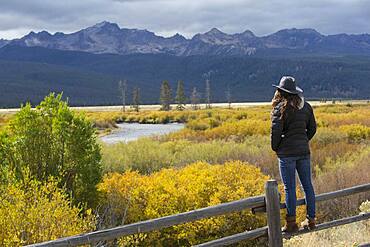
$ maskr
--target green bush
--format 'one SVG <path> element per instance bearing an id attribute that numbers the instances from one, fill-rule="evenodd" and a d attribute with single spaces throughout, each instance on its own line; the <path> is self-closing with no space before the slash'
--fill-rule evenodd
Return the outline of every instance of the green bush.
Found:
<path id="1" fill-rule="evenodd" d="M 86 202 L 92 204 L 96 196 L 96 184 L 101 180 L 101 161 L 100 148 L 96 140 L 95 127 L 82 115 L 78 115 L 71 111 L 66 102 L 61 101 L 61 95 L 50 94 L 33 110 L 30 104 L 24 105 L 11 121 L 7 129 L 6 134 L 2 135 L 0 146 L 0 160 L 8 169 L 16 171 L 18 177 L 22 177 L 23 169 L 27 168 L 32 176 L 40 181 L 45 181 L 51 176 L 59 178 L 62 186 L 72 193 L 74 199 L 78 202 Z"/>

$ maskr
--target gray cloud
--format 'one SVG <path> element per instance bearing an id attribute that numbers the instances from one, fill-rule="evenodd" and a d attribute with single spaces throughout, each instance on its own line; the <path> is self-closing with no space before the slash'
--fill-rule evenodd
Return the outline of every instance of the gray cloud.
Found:
<path id="1" fill-rule="evenodd" d="M 56 1 L 48 0 L 0 0 L 1 11 L 0 16 L 0 38 L 13 38 L 21 36 L 32 30 L 36 31 L 47 30 L 51 32 L 61 31 L 66 32 L 72 32 L 104 20 L 118 23 L 122 27 L 147 29 L 162 35 L 169 36 L 177 32 L 190 37 L 196 33 L 203 32 L 215 27 L 229 33 L 241 32 L 248 29 L 259 35 L 265 35 L 284 28 L 314 28 L 325 34 L 342 33 L 370 33 L 370 0 L 303 0 L 299 1 L 293 0 L 261 0 L 257 1 L 253 0 L 83 0 L 79 1 L 73 0 Z"/>

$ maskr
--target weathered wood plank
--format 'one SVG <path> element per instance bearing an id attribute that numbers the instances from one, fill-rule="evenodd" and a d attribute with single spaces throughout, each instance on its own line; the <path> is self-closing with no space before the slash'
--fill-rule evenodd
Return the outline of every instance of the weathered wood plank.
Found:
<path id="1" fill-rule="evenodd" d="M 279 196 L 278 185 L 276 180 L 268 180 L 265 186 L 265 197 L 266 203 L 268 234 L 268 239 L 269 247 L 282 247 L 283 245 L 281 228 L 280 213 L 280 201 Z"/>
<path id="2" fill-rule="evenodd" d="M 30 245 L 34 247 L 45 246 L 75 246 L 107 240 L 110 240 L 129 235 L 157 230 L 167 227 L 193 221 L 215 216 L 222 215 L 233 212 L 240 211 L 250 208 L 264 205 L 264 196 L 257 196 L 221 204 L 191 211 L 149 220 L 121 226 L 109 229 L 101 230 L 84 234 L 68 237 L 46 242 Z"/>
<path id="3" fill-rule="evenodd" d="M 370 243 L 363 243 L 365 244 L 361 244 L 357 247 L 370 247 Z"/>
<path id="4" fill-rule="evenodd" d="M 198 245 L 192 246 L 195 247 L 212 247 L 225 246 L 242 241 L 243 240 L 251 240 L 262 236 L 266 236 L 268 232 L 268 230 L 267 226 L 249 231 L 247 231 L 233 235 L 218 239 L 204 243 Z"/>
<path id="5" fill-rule="evenodd" d="M 365 184 L 348 188 L 336 191 L 324 193 L 322 194 L 316 195 L 316 202 L 325 201 L 337 198 L 351 195 L 359 193 L 366 192 L 370 191 L 370 183 L 366 184 Z M 252 209 L 252 213 L 257 213 L 266 212 L 266 207 L 264 206 L 260 206 L 262 207 L 257 207 Z M 297 206 L 301 205 L 305 205 L 305 199 L 301 199 L 297 200 Z M 286 208 L 286 207 L 285 203 L 281 203 L 280 207 L 283 208 L 281 209 Z"/>
<path id="6" fill-rule="evenodd" d="M 370 183 L 366 184 L 365 184 L 348 188 L 340 190 L 335 191 L 333 192 L 329 192 L 317 195 L 316 198 L 316 202 L 323 201 L 325 201 L 337 198 L 351 195 L 364 192 L 370 191 Z M 297 205 L 305 205 L 305 201 L 304 199 L 301 199 L 297 200 Z M 286 206 L 284 202 L 282 205 L 282 208 L 286 208 Z"/>
<path id="7" fill-rule="evenodd" d="M 365 214 L 360 214 L 358 215 L 340 219 L 328 222 L 323 223 L 316 226 L 317 227 L 313 230 L 300 229 L 297 233 L 291 234 L 283 234 L 284 239 L 285 238 L 289 238 L 293 236 L 299 235 L 311 232 L 318 231 L 334 227 L 338 226 L 352 223 L 368 219 L 370 219 L 370 213 L 363 213 Z"/>

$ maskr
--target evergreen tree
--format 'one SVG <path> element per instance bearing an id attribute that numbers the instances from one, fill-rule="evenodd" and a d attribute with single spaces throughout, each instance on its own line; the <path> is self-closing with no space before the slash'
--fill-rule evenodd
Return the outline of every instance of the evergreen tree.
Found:
<path id="1" fill-rule="evenodd" d="M 184 84 L 182 80 L 178 81 L 176 96 L 175 100 L 178 105 L 177 104 L 177 109 L 180 110 L 181 110 L 185 109 L 186 101 L 186 97 L 184 91 Z"/>
<path id="2" fill-rule="evenodd" d="M 171 89 L 169 84 L 168 81 L 163 81 L 161 86 L 160 95 L 160 100 L 162 107 L 161 105 L 161 110 L 168 111 L 171 109 L 170 105 L 172 100 Z"/>
<path id="3" fill-rule="evenodd" d="M 211 107 L 211 96 L 210 81 L 208 78 L 206 81 L 206 109 L 210 109 Z"/>
<path id="4" fill-rule="evenodd" d="M 139 112 L 140 100 L 140 88 L 136 87 L 133 89 L 132 102 L 132 109 L 133 107 L 136 112 Z"/>
<path id="5" fill-rule="evenodd" d="M 199 109 L 199 105 L 198 107 L 200 99 L 199 94 L 197 91 L 196 87 L 194 87 L 192 92 L 191 99 L 192 108 L 195 110 Z"/>

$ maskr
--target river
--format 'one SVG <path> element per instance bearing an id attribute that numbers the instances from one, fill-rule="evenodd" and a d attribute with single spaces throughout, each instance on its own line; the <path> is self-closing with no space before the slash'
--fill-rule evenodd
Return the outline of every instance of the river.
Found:
<path id="1" fill-rule="evenodd" d="M 150 124 L 128 123 L 121 123 L 116 125 L 120 127 L 112 132 L 112 133 L 102 137 L 101 138 L 102 141 L 108 144 L 112 144 L 120 142 L 127 142 L 131 141 L 136 140 L 141 137 L 147 137 L 166 134 L 180 130 L 184 128 L 184 124 L 179 123 L 159 124 Z"/>

